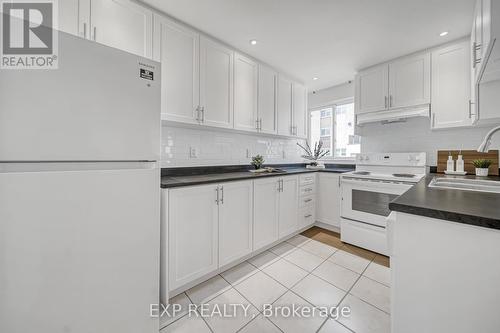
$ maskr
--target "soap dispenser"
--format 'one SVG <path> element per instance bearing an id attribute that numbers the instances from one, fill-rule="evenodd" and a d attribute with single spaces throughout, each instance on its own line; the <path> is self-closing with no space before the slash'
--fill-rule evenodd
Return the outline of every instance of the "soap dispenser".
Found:
<path id="1" fill-rule="evenodd" d="M 457 161 L 456 162 L 456 171 L 459 172 L 463 173 L 464 171 L 464 163 L 463 156 L 460 150 Z"/>
<path id="2" fill-rule="evenodd" d="M 449 154 L 447 162 L 447 171 L 450 172 L 454 172 L 455 164 L 453 158 L 451 154 L 451 152 L 449 152 Z"/>

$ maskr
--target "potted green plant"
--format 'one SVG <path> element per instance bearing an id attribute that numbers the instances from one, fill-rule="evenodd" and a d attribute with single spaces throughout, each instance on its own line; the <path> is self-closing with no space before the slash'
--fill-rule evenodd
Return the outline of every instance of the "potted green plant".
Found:
<path id="1" fill-rule="evenodd" d="M 264 162 L 264 159 L 262 155 L 255 155 L 257 156 L 253 156 L 252 159 L 251 165 L 253 165 L 255 169 L 256 170 L 260 169 L 262 166 Z"/>
<path id="2" fill-rule="evenodd" d="M 475 167 L 476 172 L 475 172 L 477 176 L 488 176 L 489 168 L 492 163 L 492 161 L 491 160 L 481 159 L 476 159 L 478 160 L 473 160 L 472 162 Z"/>
<path id="3" fill-rule="evenodd" d="M 309 144 L 307 140 L 304 146 L 299 143 L 296 144 L 306 153 L 301 156 L 303 158 L 311 161 L 309 166 L 306 167 L 315 168 L 324 168 L 324 165 L 320 165 L 319 160 L 325 156 L 329 154 L 330 150 L 324 150 L 323 147 L 323 143 L 322 141 L 316 142 L 314 146 L 314 150 L 312 150 L 310 145 Z"/>

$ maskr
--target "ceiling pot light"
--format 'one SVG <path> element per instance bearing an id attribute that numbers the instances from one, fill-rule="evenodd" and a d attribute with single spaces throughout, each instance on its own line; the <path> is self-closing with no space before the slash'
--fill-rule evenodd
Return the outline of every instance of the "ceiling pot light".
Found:
<path id="1" fill-rule="evenodd" d="M 438 35 L 442 37 L 443 37 L 447 35 L 448 35 L 448 31 L 443 31 L 445 32 L 442 32 Z"/>
<path id="2" fill-rule="evenodd" d="M 257 44 L 257 40 L 253 39 L 251 40 L 250 41 L 251 46 L 252 45 L 256 45 Z"/>
<path id="3" fill-rule="evenodd" d="M 318 80 L 318 77 L 313 77 L 314 82 L 315 81 Z"/>

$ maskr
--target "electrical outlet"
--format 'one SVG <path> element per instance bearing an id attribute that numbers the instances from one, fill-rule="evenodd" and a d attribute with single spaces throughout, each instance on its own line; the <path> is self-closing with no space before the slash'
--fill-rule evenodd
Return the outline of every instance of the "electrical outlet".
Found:
<path id="1" fill-rule="evenodd" d="M 199 152 L 197 148 L 195 147 L 190 147 L 190 149 L 189 154 L 190 158 L 198 158 L 199 154 Z"/>

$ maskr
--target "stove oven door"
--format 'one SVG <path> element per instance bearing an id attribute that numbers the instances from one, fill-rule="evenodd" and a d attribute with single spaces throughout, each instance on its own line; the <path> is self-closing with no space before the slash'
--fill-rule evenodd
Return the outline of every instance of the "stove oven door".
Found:
<path id="1" fill-rule="evenodd" d="M 389 203 L 412 187 L 412 184 L 377 180 L 343 177 L 342 182 L 342 195 L 341 216 L 344 218 L 362 222 L 382 227 L 386 227 L 386 218 L 390 215 Z"/>

